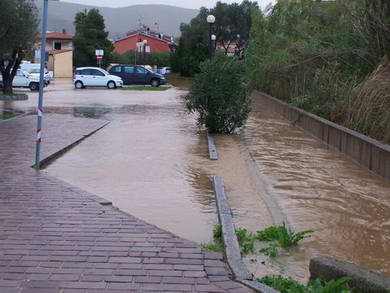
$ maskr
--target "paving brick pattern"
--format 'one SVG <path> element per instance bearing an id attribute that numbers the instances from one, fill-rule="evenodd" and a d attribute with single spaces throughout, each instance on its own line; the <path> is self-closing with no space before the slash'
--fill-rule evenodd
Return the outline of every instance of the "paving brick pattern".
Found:
<path id="1" fill-rule="evenodd" d="M 34 131 L 35 119 L 32 115 L 0 123 L 0 292 L 46 293 L 57 292 L 68 293 L 93 292 L 252 292 L 245 287 L 231 280 L 227 269 L 220 254 L 204 252 L 194 243 L 180 238 L 109 206 L 100 205 L 95 196 L 50 176 L 43 171 L 37 172 L 30 167 L 34 153 Z M 76 118 L 69 115 L 47 115 L 45 118 L 44 157 L 48 156 L 100 127 L 105 122 L 100 120 Z"/>

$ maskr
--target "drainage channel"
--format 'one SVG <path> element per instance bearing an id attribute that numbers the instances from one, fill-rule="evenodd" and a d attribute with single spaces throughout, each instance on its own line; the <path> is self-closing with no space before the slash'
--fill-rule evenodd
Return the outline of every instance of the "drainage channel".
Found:
<path id="1" fill-rule="evenodd" d="M 253 280 L 254 276 L 249 271 L 242 258 L 239 243 L 235 231 L 233 220 L 232 211 L 229 205 L 223 182 L 223 178 L 219 176 L 212 176 L 211 178 L 215 196 L 217 208 L 219 222 L 222 228 L 222 232 L 226 259 L 235 281 L 239 282 L 257 292 L 268 293 L 278 293 L 279 291 L 259 282 Z M 207 137 L 210 160 L 218 160 L 218 154 L 214 138 L 210 133 L 207 133 Z"/>

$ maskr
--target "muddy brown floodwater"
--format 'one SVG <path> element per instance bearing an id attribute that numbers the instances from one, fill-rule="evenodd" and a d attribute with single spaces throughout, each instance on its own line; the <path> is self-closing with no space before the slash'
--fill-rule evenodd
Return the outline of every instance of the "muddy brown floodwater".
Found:
<path id="1" fill-rule="evenodd" d="M 94 90 L 78 92 L 81 106 L 76 106 L 78 101 L 74 98 L 62 101 L 66 93 L 59 91 L 56 97 L 58 103 L 54 103 L 54 97 L 48 101 L 50 111 L 69 112 L 69 101 L 74 102 L 73 115 L 106 119 L 112 121 L 109 125 L 60 158 L 47 168 L 47 172 L 76 186 L 110 200 L 120 209 L 185 238 L 201 243 L 212 241 L 212 228 L 217 222 L 216 208 L 210 180 L 210 175 L 223 175 L 226 179 L 226 186 L 231 195 L 232 205 L 238 223 L 253 228 L 264 227 L 270 223 L 267 210 L 246 174 L 246 162 L 242 158 L 238 137 L 219 138 L 222 161 L 212 163 L 208 158 L 208 152 L 205 132 L 198 129 L 195 118 L 186 112 L 181 96 L 184 92 L 172 90 L 161 93 L 149 93 L 154 97 L 137 92 L 127 92 L 128 98 L 104 97 L 105 91 Z M 86 102 L 92 93 L 100 103 L 101 108 L 93 105 L 87 107 Z M 66 110 L 62 110 L 62 102 Z M 263 210 L 263 214 L 255 212 Z M 110 104 L 115 105 L 110 110 Z"/>
<path id="2" fill-rule="evenodd" d="M 176 89 L 154 93 L 118 91 L 113 94 L 104 90 L 75 91 L 65 82 L 47 92 L 47 104 L 54 110 L 79 116 L 94 117 L 111 120 L 109 125 L 83 142 L 50 165 L 47 172 L 74 185 L 110 200 L 122 210 L 185 238 L 201 243 L 211 241 L 213 225 L 217 222 L 216 209 L 209 176 L 214 175 L 223 176 L 236 226 L 248 228 L 252 232 L 273 224 L 272 215 L 281 214 L 287 219 L 289 225 L 296 230 L 314 229 L 315 233 L 298 248 L 272 261 L 259 257 L 249 256 L 246 260 L 251 269 L 258 276 L 271 273 L 283 273 L 303 281 L 308 279 L 308 263 L 311 257 L 317 255 L 329 255 L 390 274 L 390 184 L 357 165 L 343 155 L 328 149 L 323 144 L 256 103 L 247 125 L 238 136 L 216 136 L 216 142 L 220 157 L 220 161 L 209 161 L 207 151 L 207 143 L 204 131 L 199 130 L 194 117 L 186 113 L 181 97 L 184 92 Z M 279 211 L 267 209 L 265 192 L 280 207 Z M 26 106 L 32 105 L 37 97 L 33 96 Z"/>
<path id="3" fill-rule="evenodd" d="M 244 142 L 255 162 L 256 166 L 268 184 L 269 191 L 281 208 L 291 226 L 297 230 L 313 229 L 315 232 L 312 238 L 304 243 L 291 257 L 283 257 L 278 262 L 284 262 L 284 272 L 301 279 L 308 279 L 307 267 L 310 257 L 316 255 L 328 255 L 355 263 L 390 275 L 390 183 L 356 164 L 338 152 L 331 150 L 314 138 L 306 134 L 302 130 L 291 125 L 291 123 L 270 113 L 255 101 L 254 110 L 242 136 Z M 252 269 L 256 270 L 257 264 L 252 264 Z"/>

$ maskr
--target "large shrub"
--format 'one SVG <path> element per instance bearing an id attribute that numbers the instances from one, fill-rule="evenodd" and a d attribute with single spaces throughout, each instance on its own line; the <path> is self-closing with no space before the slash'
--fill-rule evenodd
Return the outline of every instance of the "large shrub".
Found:
<path id="1" fill-rule="evenodd" d="M 390 142 L 389 109 L 389 97 L 388 93 L 390 81 L 388 73 L 390 69 L 389 61 L 390 47 L 390 0 L 343 0 L 329 1 L 297 0 L 295 1 L 277 1 L 274 7 L 266 13 L 254 11 L 252 15 L 251 37 L 249 47 L 246 51 L 247 72 L 252 87 L 270 94 L 295 106 L 383 141 Z"/>
<path id="2" fill-rule="evenodd" d="M 201 72 L 195 76 L 189 94 L 186 98 L 186 103 L 190 112 L 194 112 L 198 114 L 198 123 L 207 127 L 210 132 L 217 133 L 231 134 L 238 128 L 244 125 L 248 117 L 250 110 L 250 101 L 244 71 L 244 66 L 236 59 L 220 54 L 211 60 L 201 64 Z"/>

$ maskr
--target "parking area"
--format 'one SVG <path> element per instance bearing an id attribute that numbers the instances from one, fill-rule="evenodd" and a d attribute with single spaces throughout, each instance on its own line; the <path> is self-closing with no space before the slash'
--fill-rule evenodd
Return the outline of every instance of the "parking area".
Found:
<path id="1" fill-rule="evenodd" d="M 171 88 L 167 90 L 154 92 L 146 91 L 141 88 L 139 90 L 135 89 L 130 91 L 125 89 L 111 89 L 96 87 L 92 87 L 84 89 L 75 89 L 71 79 L 57 79 L 44 89 L 44 107 L 73 107 L 78 106 L 111 107 L 120 107 L 126 105 L 133 105 L 137 104 L 150 105 L 159 105 L 168 103 L 178 95 L 180 95 L 184 92 L 174 88 Z M 19 109 L 30 109 L 36 107 L 38 99 L 38 93 L 25 89 L 17 89 L 18 92 L 22 92 L 28 94 L 29 100 L 21 102 L 0 102 L 0 107 Z"/>

